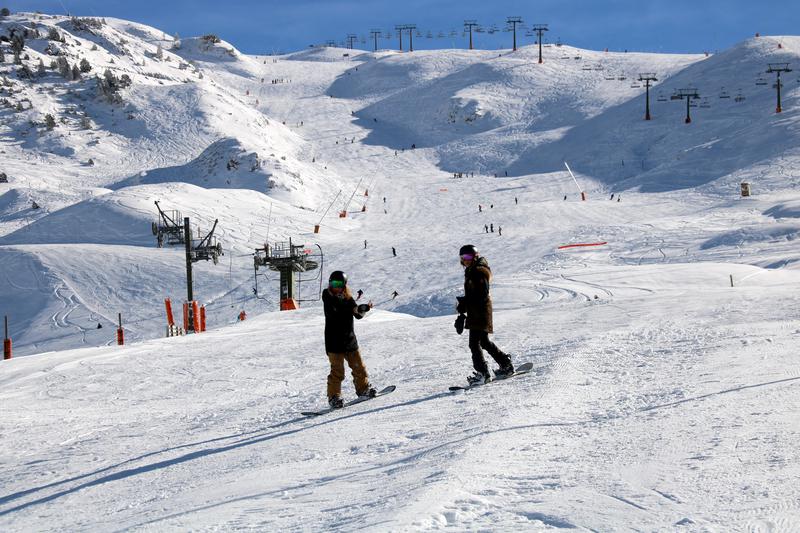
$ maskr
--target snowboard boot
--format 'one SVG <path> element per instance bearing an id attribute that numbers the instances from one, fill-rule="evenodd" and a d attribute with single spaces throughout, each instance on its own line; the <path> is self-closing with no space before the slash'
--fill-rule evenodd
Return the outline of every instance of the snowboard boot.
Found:
<path id="1" fill-rule="evenodd" d="M 513 364 L 510 363 L 507 365 L 499 368 L 494 372 L 497 379 L 504 379 L 509 377 L 513 375 L 515 371 Z"/>
<path id="2" fill-rule="evenodd" d="M 493 379 L 491 375 L 487 373 L 485 374 L 476 370 L 473 374 L 467 377 L 467 381 L 470 386 L 481 385 L 491 382 Z"/>
<path id="3" fill-rule="evenodd" d="M 344 403 L 342 399 L 339 395 L 336 395 L 332 396 L 328 399 L 329 405 L 332 409 L 339 409 L 344 407 Z"/>
<path id="4" fill-rule="evenodd" d="M 370 399 L 368 398 L 373 398 L 377 395 L 377 391 L 375 388 L 370 385 L 365 390 L 357 394 L 359 398 Z"/>

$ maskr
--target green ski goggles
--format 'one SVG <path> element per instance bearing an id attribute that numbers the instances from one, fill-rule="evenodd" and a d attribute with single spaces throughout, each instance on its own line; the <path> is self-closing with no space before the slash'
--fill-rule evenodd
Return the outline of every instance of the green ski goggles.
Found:
<path id="1" fill-rule="evenodd" d="M 345 281 L 335 280 L 330 280 L 328 285 L 332 288 L 344 288 L 346 284 L 346 282 Z"/>

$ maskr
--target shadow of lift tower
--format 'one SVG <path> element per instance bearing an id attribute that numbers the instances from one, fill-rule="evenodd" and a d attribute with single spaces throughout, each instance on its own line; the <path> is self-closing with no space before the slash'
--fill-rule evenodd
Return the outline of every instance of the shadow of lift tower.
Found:
<path id="1" fill-rule="evenodd" d="M 303 245 L 293 245 L 291 239 L 287 242 L 278 242 L 272 246 L 265 244 L 263 248 L 255 250 L 254 259 L 254 265 L 257 283 L 259 267 L 267 266 L 270 270 L 279 272 L 280 278 L 280 311 L 299 309 L 298 302 L 311 300 L 303 300 L 299 298 L 299 285 L 303 279 L 299 277 L 302 273 L 312 271 L 320 268 L 323 261 L 321 248 L 316 245 L 319 250 L 319 254 L 314 254 L 311 249 Z M 321 291 L 321 274 L 320 277 L 320 293 Z M 254 290 L 258 292 L 257 285 Z"/>

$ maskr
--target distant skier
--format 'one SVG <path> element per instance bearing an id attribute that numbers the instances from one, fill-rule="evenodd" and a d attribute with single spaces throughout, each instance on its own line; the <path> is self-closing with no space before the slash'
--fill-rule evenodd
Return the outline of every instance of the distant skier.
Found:
<path id="1" fill-rule="evenodd" d="M 364 249 L 368 248 L 367 247 L 367 241 L 365 238 L 364 243 Z"/>
<path id="2" fill-rule="evenodd" d="M 518 205 L 518 198 L 516 197 L 514 198 L 515 204 L 516 205 Z"/>
<path id="3" fill-rule="evenodd" d="M 564 195 L 564 201 L 568 200 L 567 199 L 567 195 Z"/>
<path id="4" fill-rule="evenodd" d="M 341 397 L 341 384 L 345 377 L 344 361 L 347 361 L 352 373 L 355 389 L 358 396 L 374 397 L 377 390 L 370 385 L 367 371 L 363 363 L 353 327 L 353 318 L 362 319 L 373 306 L 372 302 L 357 305 L 347 285 L 347 275 L 341 271 L 333 271 L 329 277 L 329 286 L 322 293 L 325 318 L 325 347 L 331 366 L 331 371 L 327 379 L 327 393 L 329 404 L 332 408 L 343 408 L 343 401 Z"/>
<path id="5" fill-rule="evenodd" d="M 479 212 L 482 212 L 482 205 L 480 204 L 478 204 Z"/>
<path id="6" fill-rule="evenodd" d="M 490 225 L 490 232 L 493 233 L 494 231 L 494 226 L 492 222 Z"/>
<path id="7" fill-rule="evenodd" d="M 470 385 L 487 383 L 493 380 L 483 353 L 484 348 L 500 366 L 495 372 L 495 376 L 506 376 L 514 373 L 514 368 L 509 355 L 503 352 L 489 340 L 489 333 L 493 333 L 492 300 L 490 294 L 491 271 L 485 258 L 481 257 L 475 246 L 467 244 L 461 247 L 459 251 L 461 265 L 464 267 L 464 296 L 459 297 L 456 309 L 459 315 L 455 325 L 457 330 L 461 328 L 469 329 L 469 343 L 475 373 L 467 378 Z"/>
<path id="8" fill-rule="evenodd" d="M 485 224 L 484 229 L 485 229 L 485 233 L 489 234 L 489 229 L 488 225 Z"/>
<path id="9" fill-rule="evenodd" d="M 238 315 L 238 317 L 237 317 L 239 321 L 243 321 L 246 320 L 247 315 L 245 311 L 243 309 Z"/>
<path id="10" fill-rule="evenodd" d="M 397 253 L 395 247 L 392 247 L 393 258 L 394 257 L 398 256 L 397 255 Z"/>
<path id="11" fill-rule="evenodd" d="M 498 235 L 501 236 L 502 236 L 502 227 L 500 226 L 498 226 Z"/>
<path id="12" fill-rule="evenodd" d="M 396 297 L 400 295 L 399 294 L 396 290 L 394 292 L 393 290 L 392 296 L 392 300 L 396 299 Z"/>
<path id="13" fill-rule="evenodd" d="M 614 199 L 615 193 L 612 193 L 610 197 L 610 200 L 613 200 Z"/>

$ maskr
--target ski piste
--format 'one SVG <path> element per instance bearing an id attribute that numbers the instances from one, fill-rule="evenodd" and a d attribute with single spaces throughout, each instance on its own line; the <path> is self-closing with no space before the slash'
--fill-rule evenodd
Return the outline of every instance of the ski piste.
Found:
<path id="1" fill-rule="evenodd" d="M 390 385 L 377 392 L 376 396 L 372 397 L 361 397 L 345 402 L 342 408 L 329 408 L 317 411 L 305 411 L 301 412 L 302 415 L 311 417 L 324 415 L 334 411 L 339 411 L 345 408 L 388 394 L 396 390 L 396 385 Z"/>
<path id="2" fill-rule="evenodd" d="M 503 381 L 514 377 L 523 374 L 530 373 L 534 366 L 533 362 L 526 362 L 516 368 L 514 373 L 508 376 L 504 377 L 496 378 L 492 381 L 486 384 L 477 385 L 457 386 L 450 386 L 448 390 L 452 391 L 467 390 L 485 385 L 488 385 L 496 381 Z"/>

